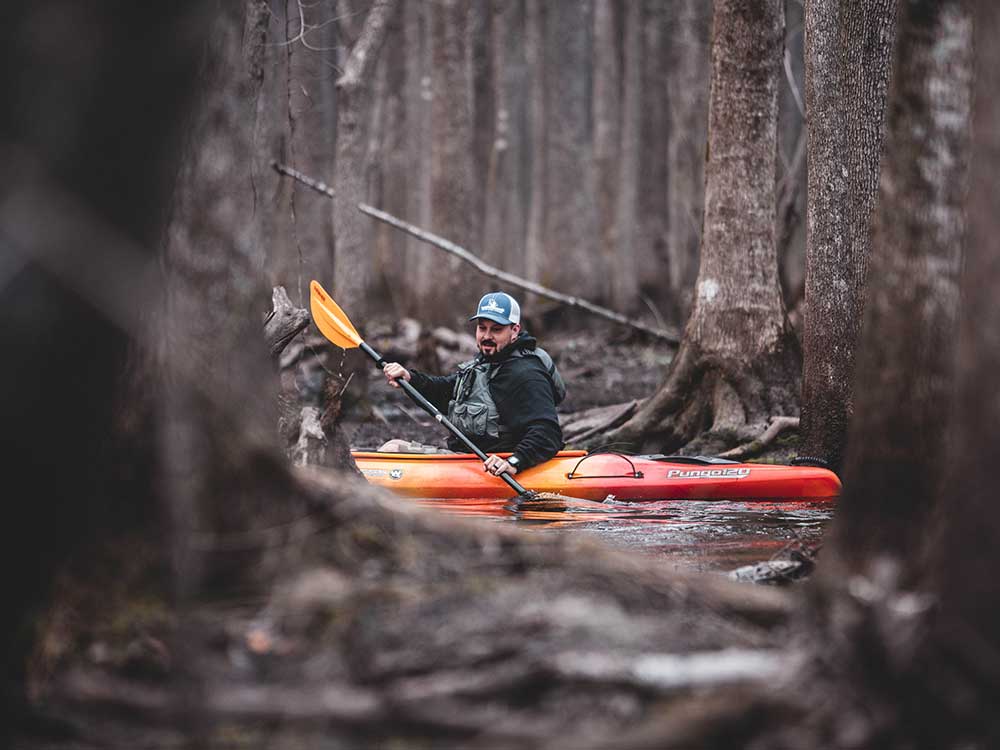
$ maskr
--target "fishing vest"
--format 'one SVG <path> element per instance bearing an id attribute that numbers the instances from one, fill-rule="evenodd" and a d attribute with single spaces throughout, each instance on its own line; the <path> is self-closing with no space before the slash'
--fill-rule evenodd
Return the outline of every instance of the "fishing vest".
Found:
<path id="1" fill-rule="evenodd" d="M 501 435 L 500 415 L 488 386 L 506 361 L 496 364 L 477 358 L 461 364 L 448 408 L 448 419 L 468 437 L 473 440 L 486 437 L 497 438 Z M 535 356 L 542 362 L 553 390 L 554 401 L 556 406 L 564 400 L 566 393 L 565 384 L 551 357 L 544 349 L 536 348 L 532 350 L 519 349 L 512 353 L 508 359 Z"/>

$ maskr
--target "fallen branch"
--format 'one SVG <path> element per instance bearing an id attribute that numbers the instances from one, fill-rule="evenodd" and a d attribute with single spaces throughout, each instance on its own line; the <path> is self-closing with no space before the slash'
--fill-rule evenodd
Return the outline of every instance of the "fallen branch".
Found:
<path id="1" fill-rule="evenodd" d="M 591 313 L 620 324 L 629 326 L 675 345 L 679 343 L 679 333 L 670 329 L 653 327 L 577 297 L 560 293 L 491 266 L 467 250 L 445 239 L 417 227 L 364 203 L 359 203 L 359 210 L 404 232 L 454 255 L 473 266 L 483 274 L 538 295 Z M 272 165 L 279 173 L 290 177 L 331 198 L 335 195 L 334 191 L 324 183 L 309 177 L 299 171 L 275 161 Z"/>
<path id="2" fill-rule="evenodd" d="M 728 451 L 718 454 L 719 458 L 740 459 L 756 455 L 775 440 L 777 436 L 787 429 L 798 428 L 800 421 L 798 417 L 786 417 L 780 416 L 772 418 L 768 427 L 760 437 L 754 440 L 736 447 Z"/>

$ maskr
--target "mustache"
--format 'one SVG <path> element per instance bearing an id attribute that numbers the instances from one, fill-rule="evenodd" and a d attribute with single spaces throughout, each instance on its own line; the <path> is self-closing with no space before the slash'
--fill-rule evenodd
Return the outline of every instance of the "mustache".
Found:
<path id="1" fill-rule="evenodd" d="M 496 342 L 494 340 L 490 339 L 485 339 L 480 342 L 480 346 L 496 346 Z"/>

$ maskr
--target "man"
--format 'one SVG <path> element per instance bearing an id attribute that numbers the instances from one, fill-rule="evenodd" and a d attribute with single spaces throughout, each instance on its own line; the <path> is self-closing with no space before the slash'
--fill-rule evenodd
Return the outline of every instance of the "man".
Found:
<path id="1" fill-rule="evenodd" d="M 386 365 L 383 371 L 390 385 L 398 388 L 397 379 L 407 380 L 448 417 L 450 421 L 484 452 L 489 454 L 483 469 L 495 475 L 507 472 L 511 475 L 549 459 L 563 447 L 563 438 L 555 407 L 565 398 L 565 386 L 551 358 L 520 325 L 520 306 L 512 296 L 502 292 L 492 292 L 482 296 L 475 314 L 468 319 L 477 323 L 475 332 L 478 354 L 475 359 L 460 365 L 457 372 L 447 376 L 433 376 L 407 369 L 394 362 Z M 448 446 L 457 452 L 465 449 L 461 442 L 451 436 Z M 494 454 L 512 452 L 508 460 Z"/>

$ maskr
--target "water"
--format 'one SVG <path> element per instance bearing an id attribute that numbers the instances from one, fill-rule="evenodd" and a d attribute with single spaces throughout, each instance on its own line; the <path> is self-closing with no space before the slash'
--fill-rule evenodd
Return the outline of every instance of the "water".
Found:
<path id="1" fill-rule="evenodd" d="M 789 550 L 802 545 L 813 547 L 820 543 L 835 509 L 836 499 L 726 501 L 714 500 L 671 500 L 615 503 L 611 506 L 597 503 L 533 502 L 523 504 L 515 511 L 503 500 L 441 500 L 428 499 L 418 501 L 421 505 L 452 514 L 487 519 L 491 522 L 511 523 L 535 533 L 552 534 L 570 533 L 592 535 L 611 545 L 664 559 L 678 568 L 700 570 L 728 571 L 739 567 L 786 556 Z"/>

